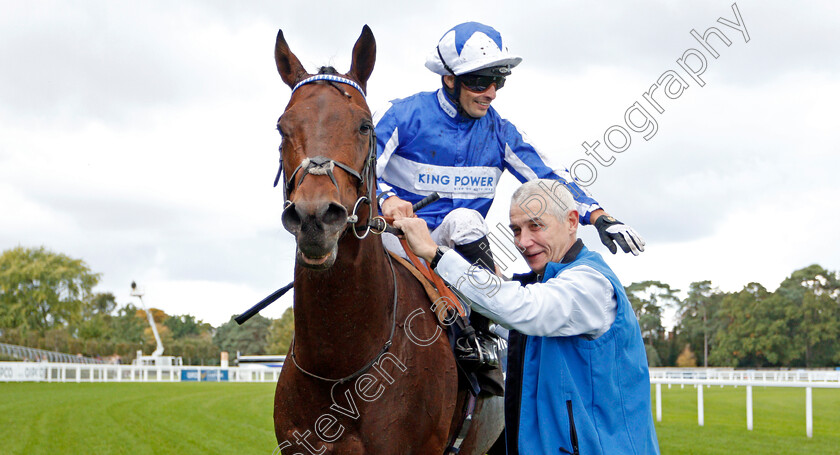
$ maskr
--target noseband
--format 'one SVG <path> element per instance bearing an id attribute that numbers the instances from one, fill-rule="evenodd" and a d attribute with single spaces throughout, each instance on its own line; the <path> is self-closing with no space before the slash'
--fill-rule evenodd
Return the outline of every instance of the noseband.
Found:
<path id="1" fill-rule="evenodd" d="M 333 172 L 336 166 L 358 180 L 357 188 L 361 188 L 362 184 L 366 185 L 368 194 L 358 198 L 351 213 L 347 218 L 347 223 L 351 225 L 354 235 L 360 239 L 365 238 L 371 231 L 378 234 L 384 230 L 385 223 L 383 218 L 375 216 L 373 202 L 375 194 L 376 176 L 376 154 L 377 146 L 375 130 L 371 127 L 368 152 L 362 171 L 358 172 L 348 165 L 321 155 L 305 158 L 292 173 L 284 186 L 284 212 L 292 205 L 289 196 L 294 189 L 301 185 L 306 175 L 327 175 L 339 193 L 341 193 Z M 349 99 L 350 95 L 335 83 L 347 84 L 357 90 L 364 97 L 365 93 L 357 83 L 349 79 L 329 74 L 318 74 L 303 80 L 294 87 L 292 94 L 303 85 L 319 81 L 325 81 L 331 84 Z M 357 210 L 362 203 L 367 203 L 369 207 L 368 221 L 363 235 L 359 235 L 355 225 L 358 221 Z M 274 182 L 275 188 L 284 172 L 281 144 L 280 166 Z M 300 177 L 295 181 L 299 173 Z"/>

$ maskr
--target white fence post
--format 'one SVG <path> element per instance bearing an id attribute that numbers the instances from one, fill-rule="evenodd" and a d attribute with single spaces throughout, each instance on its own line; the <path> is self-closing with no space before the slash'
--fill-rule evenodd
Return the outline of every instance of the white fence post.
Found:
<path id="1" fill-rule="evenodd" d="M 812 395 L 812 387 L 806 387 L 806 433 L 808 438 L 812 438 L 813 434 Z"/>
<path id="2" fill-rule="evenodd" d="M 747 389 L 747 430 L 752 431 L 752 386 L 748 384 Z"/>
<path id="3" fill-rule="evenodd" d="M 753 428 L 753 407 L 752 386 L 747 384 L 746 389 L 746 409 L 747 429 L 751 431 Z"/>
<path id="4" fill-rule="evenodd" d="M 662 422 L 662 403 L 661 384 L 658 382 L 655 386 L 656 396 L 656 417 L 658 422 Z"/>
<path id="5" fill-rule="evenodd" d="M 704 426 L 704 409 L 703 388 L 703 384 L 697 384 L 698 396 L 697 398 L 698 402 L 698 426 Z"/>
<path id="6" fill-rule="evenodd" d="M 792 388 L 804 388 L 806 393 L 806 437 L 813 438 L 813 388 L 840 390 L 840 371 L 810 371 L 806 370 L 790 371 L 750 371 L 742 372 L 708 369 L 702 370 L 659 368 L 651 368 L 650 383 L 656 385 L 655 390 L 656 412 L 657 421 L 661 421 L 661 384 L 697 387 L 697 404 L 698 426 L 704 426 L 705 420 L 703 387 L 720 386 L 746 386 L 746 418 L 748 431 L 752 431 L 754 426 L 753 386 Z M 276 377 L 277 371 L 272 369 L 272 376 Z"/>

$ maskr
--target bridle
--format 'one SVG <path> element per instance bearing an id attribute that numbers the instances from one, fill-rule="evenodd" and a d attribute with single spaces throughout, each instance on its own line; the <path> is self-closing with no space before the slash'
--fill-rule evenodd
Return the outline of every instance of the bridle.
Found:
<path id="1" fill-rule="evenodd" d="M 358 172 L 348 165 L 321 155 L 305 158 L 295 169 L 291 174 L 286 173 L 289 178 L 284 187 L 284 212 L 292 206 L 289 196 L 296 187 L 300 186 L 307 175 L 327 175 L 333 184 L 340 193 L 333 171 L 337 167 L 358 180 L 358 188 L 363 184 L 367 186 L 367 195 L 360 196 L 356 201 L 352 210 L 347 218 L 347 222 L 350 226 L 354 235 L 359 239 L 363 239 L 371 232 L 378 234 L 384 232 L 387 225 L 381 216 L 375 216 L 373 201 L 375 197 L 376 179 L 376 158 L 377 146 L 375 130 L 372 126 L 369 132 L 369 141 L 368 152 L 362 171 Z M 357 90 L 364 97 L 365 93 L 356 82 L 340 76 L 329 74 L 318 74 L 298 82 L 292 90 L 292 95 L 299 88 L 304 85 L 320 81 L 328 82 L 350 99 L 350 95 L 335 83 L 347 84 Z M 364 226 L 364 233 L 360 235 L 356 225 L 359 219 L 357 212 L 363 202 L 369 206 L 368 222 Z M 280 165 L 274 183 L 276 187 L 284 170 L 281 145 Z M 300 177 L 296 180 L 299 173 Z"/>
<path id="2" fill-rule="evenodd" d="M 296 187 L 300 186 L 307 175 L 327 175 L 340 194 L 333 170 L 337 167 L 358 180 L 360 188 L 363 183 L 367 186 L 367 195 L 360 196 L 356 201 L 351 213 L 347 218 L 347 223 L 356 237 L 361 240 L 365 238 L 369 233 L 380 234 L 385 231 L 387 224 L 382 216 L 374 216 L 376 155 L 377 147 L 375 131 L 371 126 L 368 152 L 362 171 L 358 172 L 348 165 L 320 155 L 305 158 L 290 175 L 284 186 L 284 212 L 292 206 L 289 195 Z M 369 370 L 391 347 L 395 333 L 398 296 L 397 278 L 390 255 L 386 253 L 393 279 L 393 303 L 391 327 L 389 337 L 376 356 L 364 366 L 350 375 L 337 379 L 323 377 L 310 372 L 300 366 L 297 362 L 294 350 L 295 340 L 293 335 L 290 350 L 290 357 L 294 365 L 301 373 L 319 380 L 333 383 L 331 394 L 335 386 L 352 380 Z M 349 79 L 329 74 L 318 74 L 305 79 L 296 84 L 291 94 L 303 85 L 319 81 L 327 81 L 341 92 L 349 99 L 350 95 L 335 84 L 339 83 L 350 85 L 365 97 L 365 93 L 357 83 Z M 358 221 L 357 211 L 362 203 L 367 203 L 369 207 L 368 221 L 363 235 L 359 235 L 356 225 Z M 280 166 L 274 182 L 275 188 L 284 172 L 281 144 Z"/>

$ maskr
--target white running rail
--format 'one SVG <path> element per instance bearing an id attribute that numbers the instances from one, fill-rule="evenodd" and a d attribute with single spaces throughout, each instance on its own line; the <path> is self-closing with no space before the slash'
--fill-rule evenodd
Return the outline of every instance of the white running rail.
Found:
<path id="1" fill-rule="evenodd" d="M 163 382 L 196 381 L 207 382 L 277 382 L 281 368 L 255 367 L 236 367 L 184 366 L 171 367 L 161 366 L 80 364 L 45 362 L 0 362 L 0 382 L 21 381 L 56 382 Z M 788 387 L 805 389 L 806 415 L 806 436 L 813 437 L 813 413 L 812 388 L 827 388 L 840 389 L 840 371 L 820 370 L 792 370 L 788 371 L 708 369 L 650 368 L 651 384 L 655 386 L 654 404 L 657 421 L 662 421 L 662 385 L 694 386 L 697 390 L 698 425 L 704 426 L 704 406 L 703 389 L 713 386 L 724 386 L 745 387 L 746 413 L 746 425 L 748 430 L 753 430 L 753 410 L 752 387 Z"/>
<path id="2" fill-rule="evenodd" d="M 169 367 L 163 366 L 115 365 L 87 364 L 71 364 L 47 362 L 0 362 L 0 382 L 22 381 L 51 382 L 175 382 L 183 381 L 198 382 L 277 382 L 281 368 L 239 367 L 185 366 Z"/>
<path id="3" fill-rule="evenodd" d="M 694 386 L 697 390 L 698 425 L 704 426 L 704 404 L 703 389 L 713 386 L 745 386 L 746 414 L 746 425 L 748 430 L 753 430 L 753 407 L 752 390 L 753 386 L 764 387 L 788 387 L 805 389 L 806 419 L 806 434 L 810 439 L 813 435 L 813 388 L 827 388 L 840 389 L 840 371 L 822 370 L 786 370 L 782 371 L 768 370 L 697 369 L 665 368 L 650 368 L 651 384 L 655 385 L 655 396 L 654 401 L 657 421 L 662 421 L 662 403 L 661 388 L 663 384 L 667 385 Z"/>

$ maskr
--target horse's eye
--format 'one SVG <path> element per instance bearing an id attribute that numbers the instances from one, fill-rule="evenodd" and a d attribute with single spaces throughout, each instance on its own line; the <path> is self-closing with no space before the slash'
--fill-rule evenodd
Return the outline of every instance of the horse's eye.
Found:
<path id="1" fill-rule="evenodd" d="M 359 132 L 364 135 L 368 135 L 371 131 L 373 127 L 371 123 L 365 122 L 359 127 Z"/>

